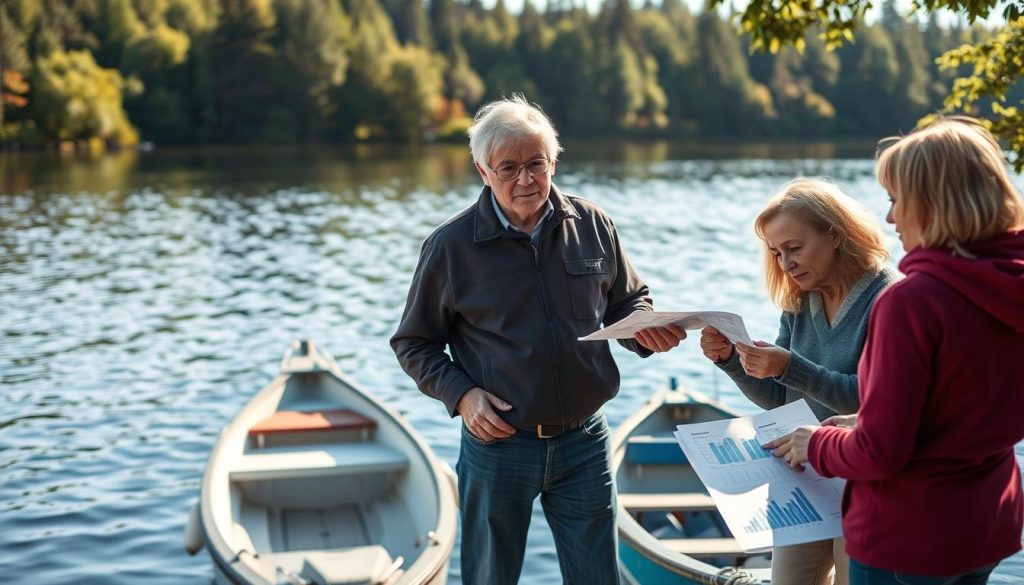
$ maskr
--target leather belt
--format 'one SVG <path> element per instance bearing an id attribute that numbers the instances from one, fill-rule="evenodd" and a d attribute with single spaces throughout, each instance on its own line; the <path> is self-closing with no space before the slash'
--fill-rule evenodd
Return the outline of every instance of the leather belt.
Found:
<path id="1" fill-rule="evenodd" d="M 577 422 L 561 424 L 548 424 L 534 425 L 527 427 L 517 427 L 519 430 L 524 431 L 542 439 L 555 438 L 567 432 L 581 427 L 585 421 L 577 421 Z"/>

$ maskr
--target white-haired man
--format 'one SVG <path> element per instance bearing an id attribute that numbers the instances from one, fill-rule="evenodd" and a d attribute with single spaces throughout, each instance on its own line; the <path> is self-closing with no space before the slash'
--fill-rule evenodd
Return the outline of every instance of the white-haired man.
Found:
<path id="1" fill-rule="evenodd" d="M 560 148 L 554 127 L 542 112 L 519 95 L 484 105 L 469 132 L 471 152 L 484 186 L 478 201 L 440 226 L 424 241 L 402 319 L 390 342 L 402 366 L 425 394 L 443 401 L 450 415 L 464 420 L 458 468 L 462 526 L 461 578 L 468 585 L 497 585 L 517 583 L 522 568 L 533 501 L 539 496 L 554 537 L 564 582 L 592 585 L 618 582 L 614 492 L 609 463 L 607 422 L 600 407 L 617 393 L 620 378 L 607 342 L 577 342 L 577 338 L 638 311 L 653 309 L 648 289 L 629 263 L 610 218 L 592 202 L 560 192 L 551 182 Z M 676 347 L 686 332 L 674 327 L 645 330 L 622 344 L 642 356 Z"/>

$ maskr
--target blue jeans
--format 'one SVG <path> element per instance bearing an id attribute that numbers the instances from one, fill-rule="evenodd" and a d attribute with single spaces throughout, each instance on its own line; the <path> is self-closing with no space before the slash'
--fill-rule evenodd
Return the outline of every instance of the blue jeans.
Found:
<path id="1" fill-rule="evenodd" d="M 965 574 L 942 577 L 923 576 L 885 570 L 868 566 L 851 558 L 849 571 L 850 579 L 850 585 L 986 585 L 989 576 L 998 563 L 986 566 Z"/>
<path id="2" fill-rule="evenodd" d="M 517 583 L 522 569 L 533 503 L 538 496 L 553 534 L 564 584 L 595 585 L 619 583 L 615 518 L 615 488 L 610 469 L 609 430 L 604 413 L 598 412 L 579 428 L 552 439 L 540 439 L 525 430 L 500 441 L 485 443 L 463 428 L 460 453 L 457 465 L 462 532 L 461 559 L 462 580 L 465 585 L 512 585 Z"/>

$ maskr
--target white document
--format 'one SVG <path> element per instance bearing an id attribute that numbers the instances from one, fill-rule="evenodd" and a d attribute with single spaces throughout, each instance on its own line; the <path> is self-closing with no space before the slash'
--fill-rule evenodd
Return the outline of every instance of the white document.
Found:
<path id="1" fill-rule="evenodd" d="M 640 330 L 653 327 L 663 327 L 670 324 L 675 324 L 686 330 L 700 329 L 706 326 L 711 326 L 717 329 L 733 343 L 739 341 L 748 345 L 754 345 L 748 334 L 741 316 L 733 313 L 718 311 L 678 312 L 635 311 L 622 320 L 579 339 L 581 341 L 590 341 L 631 338 Z"/>
<path id="2" fill-rule="evenodd" d="M 821 478 L 808 464 L 803 472 L 794 471 L 782 458 L 777 458 L 759 446 L 801 426 L 819 424 L 805 401 L 801 400 L 754 416 L 677 426 L 675 436 L 687 458 L 708 490 L 733 535 L 746 552 L 759 552 L 770 548 L 834 538 L 842 534 L 840 505 L 845 480 Z"/>

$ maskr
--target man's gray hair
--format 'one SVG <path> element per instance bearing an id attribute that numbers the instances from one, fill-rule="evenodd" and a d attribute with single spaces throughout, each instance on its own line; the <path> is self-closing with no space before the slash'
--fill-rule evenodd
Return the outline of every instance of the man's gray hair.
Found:
<path id="1" fill-rule="evenodd" d="M 530 139 L 540 139 L 546 155 L 551 162 L 557 161 L 558 154 L 562 149 L 558 140 L 558 135 L 549 119 L 538 106 L 529 103 L 521 93 L 491 102 L 481 107 L 474 118 L 474 123 L 469 129 L 470 147 L 474 161 L 488 166 L 491 155 L 498 150 Z"/>

